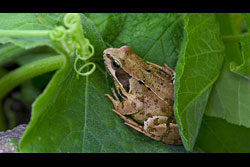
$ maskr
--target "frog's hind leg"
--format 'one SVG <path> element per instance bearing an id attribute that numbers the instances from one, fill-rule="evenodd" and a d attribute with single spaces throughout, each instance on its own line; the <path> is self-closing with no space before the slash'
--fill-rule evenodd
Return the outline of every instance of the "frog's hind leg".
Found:
<path id="1" fill-rule="evenodd" d="M 157 141 L 161 141 L 161 137 L 157 136 L 156 136 L 153 134 L 147 133 L 149 132 L 144 131 L 143 127 L 141 125 L 137 126 L 131 124 L 127 122 L 124 123 L 124 124 L 134 129 L 139 132 L 140 132 L 149 137 Z"/>
<path id="2" fill-rule="evenodd" d="M 117 111 L 113 109 L 112 111 L 114 112 L 122 118 L 125 122 L 125 125 L 127 123 L 132 125 L 138 127 L 142 128 L 143 127 L 136 122 L 130 118 L 127 117 L 123 115 Z"/>
<path id="3" fill-rule="evenodd" d="M 168 118 L 169 117 L 161 116 L 154 116 L 152 117 L 147 119 L 144 123 L 144 130 L 148 133 L 152 134 L 161 138 L 161 142 L 162 141 L 168 144 L 174 144 L 178 145 L 182 144 L 181 138 L 179 134 L 179 131 L 178 126 L 176 123 L 172 123 L 176 121 Z"/>

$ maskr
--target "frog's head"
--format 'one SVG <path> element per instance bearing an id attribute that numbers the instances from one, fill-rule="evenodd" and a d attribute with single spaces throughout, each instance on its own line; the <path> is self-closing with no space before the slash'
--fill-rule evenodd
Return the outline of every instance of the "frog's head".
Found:
<path id="1" fill-rule="evenodd" d="M 132 52 L 133 54 L 131 47 L 129 46 L 124 46 L 120 48 L 109 48 L 105 50 L 103 56 L 105 65 L 108 69 L 112 76 L 114 77 L 113 72 L 114 71 L 115 71 L 126 68 L 126 62 L 131 54 Z"/>
<path id="2" fill-rule="evenodd" d="M 104 56 L 104 62 L 106 67 L 110 74 L 117 82 L 120 86 L 127 90 L 129 89 L 129 79 L 131 76 L 127 73 L 124 70 L 124 66 L 126 62 L 127 57 L 132 53 L 131 47 L 127 46 L 124 46 L 120 48 L 109 48 L 105 50 L 104 51 L 103 58 Z"/>
<path id="3" fill-rule="evenodd" d="M 106 61 L 107 57 L 108 59 L 112 59 L 113 62 L 122 67 L 123 67 L 125 60 L 129 58 L 128 57 L 134 52 L 132 52 L 132 48 L 129 46 L 123 46 L 120 48 L 109 48 L 105 50 L 104 51 L 104 60 Z"/>

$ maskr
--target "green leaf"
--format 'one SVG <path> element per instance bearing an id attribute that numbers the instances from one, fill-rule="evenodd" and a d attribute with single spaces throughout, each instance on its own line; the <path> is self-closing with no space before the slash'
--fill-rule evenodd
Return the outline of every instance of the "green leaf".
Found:
<path id="1" fill-rule="evenodd" d="M 243 15 L 247 25 L 248 31 L 248 35 L 245 36 L 241 39 L 240 40 L 241 49 L 242 59 L 242 64 L 238 65 L 237 66 L 235 62 L 232 62 L 230 65 L 230 70 L 244 77 L 249 80 L 250 80 L 250 38 L 249 34 L 250 20 L 250 14 L 248 13 L 247 13 L 243 14 Z"/>
<path id="2" fill-rule="evenodd" d="M 249 128 L 250 124 L 249 120 L 250 116 L 249 102 L 250 96 L 250 81 L 230 71 L 230 65 L 231 61 L 239 63 L 241 59 L 241 55 L 240 50 L 238 43 L 225 43 L 226 53 L 225 61 L 223 67 L 220 77 L 216 82 L 211 93 L 207 106 L 206 112 L 204 113 L 208 116 L 211 116 L 224 119 L 230 123 L 238 125 L 242 125 Z M 218 14 L 218 19 L 221 24 L 221 33 L 224 35 L 234 35 L 231 25 L 231 19 L 229 14 Z"/>
<path id="3" fill-rule="evenodd" d="M 175 94 L 175 104 L 174 108 L 176 117 L 185 146 L 188 151 L 192 151 L 198 132 L 209 95 L 212 87 L 219 75 L 223 60 L 223 55 L 224 47 L 220 37 L 219 25 L 215 18 L 215 14 L 185 14 L 185 39 L 182 47 L 182 51 L 176 69 Z"/>
<path id="4" fill-rule="evenodd" d="M 195 149 L 200 149 L 208 153 L 249 153 L 250 151 L 250 141 L 249 143 L 250 135 L 250 129 L 243 126 L 240 126 L 229 123 L 226 121 L 222 119 L 213 117 L 205 116 L 204 115 L 202 122 L 196 144 Z"/>
<path id="5" fill-rule="evenodd" d="M 95 24 L 104 41 L 108 43 L 112 43 L 123 29 L 125 22 L 126 24 L 126 19 L 128 15 L 127 13 L 87 13 L 86 16 L 92 20 Z"/>
<path id="6" fill-rule="evenodd" d="M 116 47 L 121 47 L 119 46 L 127 45 L 132 46 L 134 52 L 145 60 L 161 65 L 167 63 L 170 67 L 174 68 L 178 58 L 182 41 L 183 41 L 183 14 L 162 14 L 164 13 L 156 14 L 150 14 L 128 14 L 126 18 L 126 22 L 125 22 L 121 31 L 115 40 L 110 44 Z"/>
<path id="7" fill-rule="evenodd" d="M 97 68 L 95 72 L 89 76 L 85 77 L 76 78 L 76 74 L 73 68 L 74 56 L 69 60 L 61 70 L 56 73 L 43 93 L 36 101 L 33 105 L 32 118 L 20 143 L 20 151 L 23 152 L 185 152 L 184 146 L 170 146 L 163 143 L 155 141 L 146 136 L 123 124 L 123 120 L 112 111 L 113 107 L 109 99 L 104 96 L 105 93 L 111 93 L 110 88 L 115 86 L 112 81 L 104 66 L 102 58 L 102 53 L 106 46 L 96 28 L 90 20 L 82 16 L 83 29 L 86 37 L 95 48 L 95 54 L 92 59 L 96 62 Z M 181 40 L 176 37 L 176 41 L 169 42 L 166 48 L 174 50 L 172 53 L 168 53 L 162 49 L 157 56 L 150 51 L 161 47 L 164 42 L 175 34 L 182 34 L 181 26 L 182 22 L 181 15 L 177 14 L 170 15 L 166 14 L 159 15 L 159 21 L 153 14 L 149 15 L 145 14 L 131 14 L 130 17 L 136 19 L 137 26 L 134 25 L 134 31 L 129 25 L 132 20 L 126 20 L 122 30 L 112 44 L 118 48 L 118 40 L 125 43 L 128 38 L 135 38 L 132 34 L 136 32 L 146 37 L 139 39 L 135 39 L 136 43 L 130 42 L 129 45 L 141 52 L 149 53 L 148 58 L 162 59 L 166 64 L 170 54 L 175 61 L 179 55 L 175 55 L 178 51 L 181 45 Z M 150 28 L 142 31 L 145 24 L 140 24 L 146 17 Z M 146 48 L 142 42 L 146 38 L 150 48 Z M 159 30 L 150 34 L 151 28 L 156 28 Z M 171 27 L 165 27 L 170 23 L 167 21 L 172 21 Z M 131 33 L 131 36 L 125 36 L 126 33 Z M 113 33 L 111 28 L 109 34 Z M 168 20 L 163 22 L 164 18 Z M 172 61 L 172 65 L 174 65 L 174 60 Z M 158 25 L 153 26 L 153 23 Z"/>
<path id="8" fill-rule="evenodd" d="M 180 47 L 183 40 L 183 14 L 172 14 L 164 13 L 152 14 L 148 13 L 138 14 L 129 13 L 115 14 L 97 14 L 87 14 L 88 17 L 92 19 L 98 28 L 102 35 L 103 39 L 107 42 L 114 47 L 120 47 L 125 45 L 132 46 L 134 52 L 145 60 L 153 62 L 162 65 L 166 62 L 170 67 L 174 68 L 177 61 L 180 50 Z"/>
<path id="9" fill-rule="evenodd" d="M 64 16 L 64 14 L 53 14 L 25 13 L 13 13 L 11 14 L 7 13 L 3 13 L 1 14 L 0 15 L 0 30 L 52 30 L 55 26 L 60 25 L 62 24 L 62 20 Z M 46 36 L 23 37 L 22 36 L 18 37 L 12 36 L 0 36 L 0 43 L 6 43 L 10 42 L 16 45 L 17 46 L 27 49 L 33 48 L 39 46 L 47 45 L 52 46 L 50 39 Z"/>

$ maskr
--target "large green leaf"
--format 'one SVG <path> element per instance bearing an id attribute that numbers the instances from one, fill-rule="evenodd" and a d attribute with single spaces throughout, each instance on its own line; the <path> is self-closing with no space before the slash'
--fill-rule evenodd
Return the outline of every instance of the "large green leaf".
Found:
<path id="1" fill-rule="evenodd" d="M 246 127 L 250 127 L 250 120 L 249 122 L 250 114 L 249 104 L 250 94 L 250 81 L 247 79 L 230 71 L 230 63 L 233 62 L 239 63 L 241 59 L 240 47 L 239 47 L 238 43 L 225 43 L 226 51 L 226 55 L 225 60 L 220 78 L 218 80 L 215 84 L 212 91 L 208 102 L 207 107 L 205 114 L 207 115 L 224 119 L 233 124 L 242 125 Z M 224 35 L 232 35 L 234 34 L 232 30 L 231 22 L 231 18 L 229 14 L 218 14 L 218 19 L 221 24 L 221 33 Z"/>
<path id="2" fill-rule="evenodd" d="M 221 74 L 219 78 L 215 83 L 208 101 L 204 117 L 201 126 L 197 140 L 196 147 L 206 152 L 250 152 L 249 137 L 250 132 L 249 125 L 249 109 L 250 81 L 237 74 L 230 71 L 230 62 L 237 62 L 237 65 L 241 60 L 241 54 L 240 48 L 237 42 L 229 42 L 225 41 L 225 59 L 223 67 Z M 221 30 L 221 34 L 225 36 L 230 36 L 237 35 L 239 31 L 235 31 L 234 27 L 237 23 L 232 14 L 217 14 L 217 18 L 220 23 Z"/>
<path id="3" fill-rule="evenodd" d="M 92 20 L 95 24 L 102 37 L 105 42 L 110 43 L 116 39 L 120 32 L 122 32 L 123 28 L 125 23 L 129 23 L 126 20 L 126 19 L 129 14 L 125 13 L 86 13 L 85 15 Z"/>
<path id="4" fill-rule="evenodd" d="M 107 42 L 114 47 L 120 47 L 124 45 L 132 46 L 134 52 L 145 60 L 153 62 L 162 65 L 166 63 L 173 68 L 175 67 L 179 54 L 181 44 L 183 40 L 184 33 L 183 28 L 183 14 L 160 13 L 154 14 L 144 13 L 142 14 L 124 13 L 122 14 L 105 14 L 103 18 L 103 14 L 88 14 L 88 17 L 94 18 L 94 22 L 103 35 L 103 39 L 107 39 L 106 43 Z M 114 33 L 117 36 L 113 36 Z"/>
<path id="5" fill-rule="evenodd" d="M 217 78 L 218 78 L 223 60 L 223 56 L 224 46 L 221 40 L 220 35 L 219 25 L 215 18 L 215 14 L 185 14 L 185 39 L 182 47 L 182 51 L 176 68 L 175 95 L 175 113 L 182 137 L 183 137 L 183 141 L 187 150 L 191 151 L 194 145 L 199 129 L 208 98 L 212 87 Z"/>
<path id="6" fill-rule="evenodd" d="M 32 117 L 28 127 L 20 143 L 20 151 L 23 152 L 185 152 L 184 146 L 171 146 L 153 140 L 123 124 L 123 121 L 116 114 L 112 112 L 112 103 L 103 95 L 106 93 L 111 93 L 110 88 L 114 86 L 110 77 L 104 67 L 103 60 L 99 60 L 105 47 L 105 43 L 102 39 L 94 25 L 86 17 L 82 16 L 83 28 L 85 32 L 85 36 L 88 38 L 95 48 L 95 54 L 93 58 L 97 65 L 96 71 L 88 77 L 84 77 L 76 78 L 76 74 L 73 68 L 74 56 L 69 60 L 61 70 L 56 73 L 44 92 L 36 101 L 33 105 Z M 147 52 L 151 48 L 163 46 L 165 39 L 177 33 L 182 34 L 182 30 L 179 24 L 182 24 L 181 15 L 174 15 L 162 14 L 158 21 L 153 15 L 139 14 L 131 14 L 131 17 L 135 19 L 139 23 L 147 18 L 148 25 L 158 23 L 156 27 L 161 30 L 154 33 L 149 34 L 152 29 L 147 29 L 144 31 L 138 31 L 143 28 L 144 24 L 134 25 L 134 29 L 129 25 L 132 20 L 126 20 L 123 24 L 128 26 L 122 29 L 117 38 L 112 38 L 116 42 L 111 42 L 114 46 L 119 47 L 118 40 L 137 49 L 139 53 Z M 174 50 L 171 54 L 173 59 L 176 61 L 178 55 L 172 53 L 177 53 L 181 45 L 181 40 L 176 38 L 178 42 L 169 44 L 167 48 L 171 48 Z M 140 39 L 135 39 L 136 43 L 131 42 L 127 43 L 128 37 L 124 34 L 130 32 L 132 34 L 136 32 L 147 37 Z M 151 53 L 147 56 L 156 59 L 162 59 L 166 63 L 169 58 L 167 53 L 162 51 L 155 55 Z M 163 22 L 164 17 L 168 18 L 177 25 L 167 28 L 168 21 Z M 147 39 L 150 48 L 144 47 L 143 39 Z M 112 29 L 110 29 L 108 33 L 112 33 Z M 128 38 L 134 38 L 132 35 Z M 119 36 L 124 33 L 123 37 Z M 180 18 L 176 21 L 176 17 Z"/>

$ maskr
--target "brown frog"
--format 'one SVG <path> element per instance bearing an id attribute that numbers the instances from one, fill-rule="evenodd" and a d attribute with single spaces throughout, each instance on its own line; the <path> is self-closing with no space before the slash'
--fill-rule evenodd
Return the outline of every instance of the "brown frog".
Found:
<path id="1" fill-rule="evenodd" d="M 112 101 L 115 109 L 113 111 L 125 120 L 125 124 L 146 135 L 158 141 L 162 141 L 168 144 L 174 144 L 178 145 L 182 144 L 181 138 L 179 134 L 179 130 L 175 119 L 173 109 L 174 97 L 174 88 L 173 79 L 175 74 L 173 70 L 166 65 L 163 67 L 149 62 L 145 62 L 132 51 L 131 47 L 127 46 L 124 46 L 120 48 L 111 48 L 104 50 L 104 61 L 106 67 L 113 79 L 118 93 L 124 100 L 120 101 L 113 88 L 112 91 L 114 98 L 108 94 L 104 94 Z"/>

